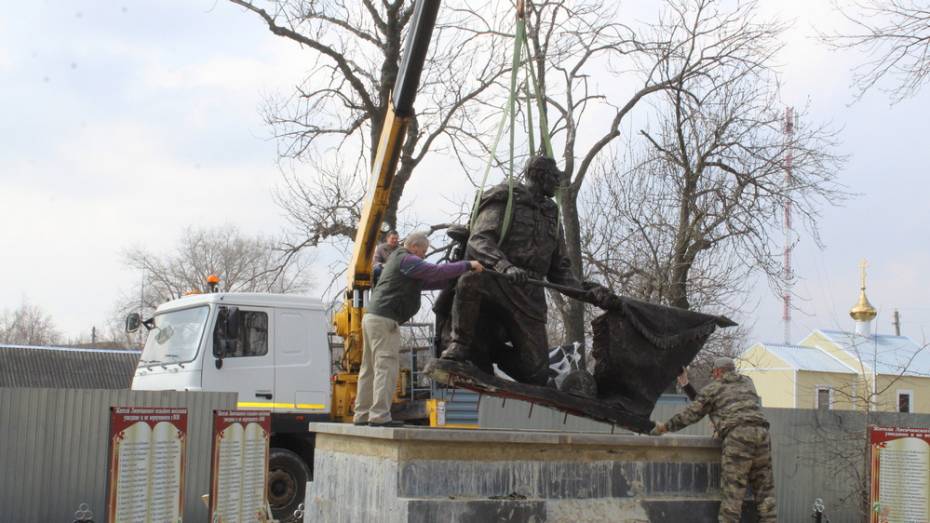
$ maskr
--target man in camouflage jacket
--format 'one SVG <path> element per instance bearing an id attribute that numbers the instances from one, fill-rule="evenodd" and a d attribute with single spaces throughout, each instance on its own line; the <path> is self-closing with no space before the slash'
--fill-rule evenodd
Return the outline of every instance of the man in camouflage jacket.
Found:
<path id="1" fill-rule="evenodd" d="M 776 521 L 776 503 L 771 458 L 771 445 L 767 421 L 761 410 L 761 402 L 751 379 L 736 372 L 733 360 L 729 358 L 716 358 L 713 371 L 714 381 L 704 387 L 694 400 L 685 410 L 669 419 L 667 423 L 657 423 L 652 433 L 657 436 L 669 431 L 678 431 L 700 420 L 706 415 L 712 416 L 719 436 L 722 440 L 722 473 L 721 482 L 722 500 L 719 515 L 719 522 L 735 523 L 740 520 L 741 508 L 747 485 L 752 487 L 760 523 L 772 523 Z"/>
<path id="2" fill-rule="evenodd" d="M 515 184 L 513 188 L 509 229 L 502 239 L 502 230 L 510 193 L 506 183 L 495 186 L 483 195 L 467 242 L 466 259 L 478 261 L 492 271 L 464 275 L 458 279 L 452 309 L 452 329 L 450 342 L 442 354 L 442 358 L 470 362 L 488 372 L 493 362 L 517 381 L 544 386 L 549 379 L 546 299 L 543 287 L 525 284 L 528 279 L 543 280 L 580 289 L 573 297 L 594 303 L 602 303 L 611 295 L 607 289 L 593 284 L 585 284 L 585 292 L 572 272 L 559 220 L 559 209 L 553 199 L 561 174 L 553 159 L 539 156 L 530 160 L 525 171 L 525 184 Z"/>

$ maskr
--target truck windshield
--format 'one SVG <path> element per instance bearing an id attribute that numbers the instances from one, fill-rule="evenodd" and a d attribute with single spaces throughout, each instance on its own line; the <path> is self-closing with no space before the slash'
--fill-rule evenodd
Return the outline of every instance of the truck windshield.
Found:
<path id="1" fill-rule="evenodd" d="M 140 361 L 140 365 L 151 365 L 192 361 L 196 355 L 205 327 L 208 311 L 208 306 L 202 306 L 189 309 L 180 310 L 158 314 L 154 318 L 154 328 L 149 331 L 143 352 Z"/>

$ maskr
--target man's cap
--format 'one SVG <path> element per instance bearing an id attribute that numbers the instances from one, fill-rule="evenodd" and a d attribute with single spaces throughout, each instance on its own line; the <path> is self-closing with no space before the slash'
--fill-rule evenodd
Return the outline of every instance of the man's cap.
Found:
<path id="1" fill-rule="evenodd" d="M 717 357 L 714 361 L 714 369 L 735 369 L 735 362 L 732 358 L 726 357 Z"/>

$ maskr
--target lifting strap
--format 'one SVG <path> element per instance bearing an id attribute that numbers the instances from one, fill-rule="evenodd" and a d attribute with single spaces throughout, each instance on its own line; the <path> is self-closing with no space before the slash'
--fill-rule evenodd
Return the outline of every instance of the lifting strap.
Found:
<path id="1" fill-rule="evenodd" d="M 469 225 L 473 229 L 489 173 L 497 158 L 497 151 L 504 127 L 509 122 L 509 153 L 507 169 L 508 196 L 499 235 L 499 244 L 505 240 L 512 220 L 513 206 L 514 171 L 516 119 L 516 103 L 519 91 L 518 76 L 522 65 L 526 67 L 524 75 L 523 87 L 526 94 L 526 116 L 530 153 L 535 154 L 535 145 L 530 87 L 532 86 L 539 114 L 540 136 L 547 157 L 553 157 L 552 148 L 544 109 L 545 105 L 535 72 L 526 35 L 526 20 L 522 1 L 518 1 L 511 74 L 507 104 L 499 122 L 492 147 L 472 209 Z M 526 59 L 522 58 L 525 49 Z"/>
<path id="2" fill-rule="evenodd" d="M 533 59 L 530 51 L 528 38 L 524 42 L 527 58 L 527 70 L 529 77 L 532 81 L 535 91 L 535 98 L 540 120 L 540 133 L 547 158 L 554 158 L 554 154 L 548 129 L 547 115 L 545 109 L 545 104 L 540 86 L 535 72 Z M 561 186 L 556 188 L 555 199 L 558 211 L 557 218 L 557 223 L 561 224 L 562 210 Z M 530 128 L 532 128 L 532 116 L 530 108 L 529 95 L 527 95 L 527 111 Z M 532 139 L 532 129 L 530 132 L 530 152 L 535 151 Z"/>

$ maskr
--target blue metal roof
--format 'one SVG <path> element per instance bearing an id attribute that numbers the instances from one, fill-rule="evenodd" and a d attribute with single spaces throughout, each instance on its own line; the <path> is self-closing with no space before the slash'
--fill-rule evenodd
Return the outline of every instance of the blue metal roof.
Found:
<path id="1" fill-rule="evenodd" d="M 852 357 L 858 359 L 869 368 L 873 368 L 879 374 L 930 377 L 930 348 L 920 345 L 906 336 L 878 335 L 862 336 L 849 332 L 829 330 L 819 330 L 822 334 Z"/>
<path id="2" fill-rule="evenodd" d="M 794 345 L 763 343 L 764 348 L 777 357 L 783 360 L 793 369 L 810 371 L 844 373 L 854 374 L 854 371 L 832 356 L 818 348 Z"/>

